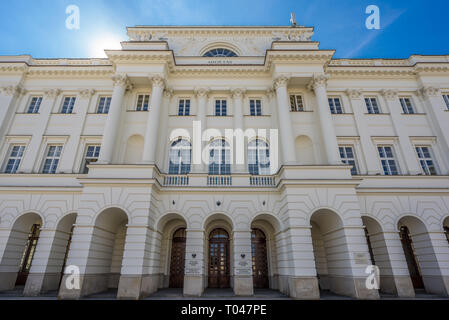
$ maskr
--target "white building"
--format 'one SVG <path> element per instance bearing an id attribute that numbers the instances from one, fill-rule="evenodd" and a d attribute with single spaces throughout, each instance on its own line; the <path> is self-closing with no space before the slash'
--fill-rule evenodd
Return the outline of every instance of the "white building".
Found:
<path id="1" fill-rule="evenodd" d="M 117 287 L 119 299 L 139 299 L 167 287 L 183 287 L 185 296 L 201 295 L 206 287 L 232 287 L 236 295 L 252 295 L 255 287 L 270 287 L 298 299 L 318 299 L 322 289 L 353 297 L 375 299 L 383 292 L 411 298 L 420 287 L 429 293 L 449 296 L 449 56 L 415 56 L 402 60 L 375 59 L 369 60 L 333 59 L 334 50 L 319 50 L 319 43 L 311 40 L 313 27 L 152 27 L 141 26 L 128 29 L 129 41 L 122 43 L 122 50 L 106 51 L 109 59 L 37 59 L 27 56 L 0 56 L 0 162 L 0 290 L 9 290 L 22 283 L 26 296 L 59 289 L 59 298 L 73 299 Z M 224 137 L 224 129 L 279 129 L 279 148 L 275 136 L 246 139 L 245 165 L 229 163 L 233 143 Z M 200 121 L 203 129 L 220 129 L 208 144 L 213 148 L 212 156 L 225 162 L 209 164 L 190 164 L 194 121 Z M 366 267 L 375 263 L 380 269 L 380 290 L 366 288 Z M 67 288 L 65 279 L 73 277 L 69 267 L 60 283 L 64 266 L 74 266 L 80 269 L 80 289 Z M 278 167 L 273 175 L 267 168 L 266 158 L 275 159 L 279 152 Z M 184 129 L 185 135 L 170 136 L 175 129 Z"/>

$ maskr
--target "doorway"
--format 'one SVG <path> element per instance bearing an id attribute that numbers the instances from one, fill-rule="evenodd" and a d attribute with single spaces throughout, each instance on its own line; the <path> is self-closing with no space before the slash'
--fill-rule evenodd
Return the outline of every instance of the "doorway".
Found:
<path id="1" fill-rule="evenodd" d="M 32 261 L 35 251 L 39 237 L 40 231 L 40 224 L 34 224 L 31 229 L 25 248 L 20 264 L 19 270 L 16 282 L 16 286 L 24 286 L 28 277 L 31 266 Z"/>
<path id="2" fill-rule="evenodd" d="M 176 231 L 173 236 L 172 243 L 170 269 L 170 273 L 169 288 L 183 288 L 184 284 L 185 264 L 186 240 L 186 228 L 181 228 Z"/>
<path id="3" fill-rule="evenodd" d="M 405 225 L 400 228 L 400 236 L 405 256 L 409 271 L 413 286 L 416 289 L 424 289 L 424 285 L 423 281 L 419 267 L 417 263 L 416 256 L 413 247 L 413 245 L 409 230 Z"/>
<path id="4" fill-rule="evenodd" d="M 230 273 L 229 240 L 229 234 L 223 229 L 215 229 L 210 233 L 209 242 L 209 279 L 208 284 L 209 288 L 230 288 Z"/>
<path id="5" fill-rule="evenodd" d="M 252 229 L 251 239 L 252 255 L 253 281 L 253 286 L 258 289 L 265 288 L 269 288 L 268 268 L 267 249 L 267 243 L 265 234 L 262 230 L 258 229 Z"/>

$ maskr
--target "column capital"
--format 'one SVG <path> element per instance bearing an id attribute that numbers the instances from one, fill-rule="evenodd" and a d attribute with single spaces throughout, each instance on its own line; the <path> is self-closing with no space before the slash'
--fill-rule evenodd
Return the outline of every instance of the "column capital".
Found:
<path id="1" fill-rule="evenodd" d="M 417 95 L 425 97 L 435 97 L 441 95 L 441 91 L 440 88 L 435 87 L 431 86 L 423 86 L 425 87 L 421 87 L 418 91 L 417 89 Z"/>
<path id="2" fill-rule="evenodd" d="M 273 88 L 267 88 L 266 93 L 266 95 L 270 100 L 274 98 L 275 94 L 275 90 L 274 92 Z"/>
<path id="3" fill-rule="evenodd" d="M 153 87 L 154 88 L 158 88 L 165 89 L 166 85 L 165 78 L 160 75 L 154 75 L 156 76 L 151 76 L 149 77 L 152 83 Z"/>
<path id="4" fill-rule="evenodd" d="M 346 93 L 350 99 L 361 99 L 363 95 L 363 90 L 359 89 L 348 89 L 347 88 Z"/>
<path id="5" fill-rule="evenodd" d="M 79 93 L 82 99 L 88 99 L 92 97 L 96 92 L 94 89 L 80 89 Z"/>
<path id="6" fill-rule="evenodd" d="M 174 90 L 171 88 L 166 88 L 164 91 L 164 96 L 169 99 L 171 99 L 172 98 L 174 94 Z"/>
<path id="7" fill-rule="evenodd" d="M 242 99 L 246 92 L 246 89 L 238 88 L 236 88 L 231 90 L 232 96 L 235 99 Z"/>
<path id="8" fill-rule="evenodd" d="M 330 76 L 325 74 L 314 74 L 308 86 L 309 91 L 310 90 L 314 90 L 317 88 L 321 87 L 326 88 L 327 86 L 327 81 L 329 80 Z"/>
<path id="9" fill-rule="evenodd" d="M 203 97 L 207 98 L 210 92 L 210 89 L 208 88 L 195 88 L 194 92 L 195 94 L 198 98 L 200 97 L 204 98 Z"/>
<path id="10" fill-rule="evenodd" d="M 49 89 L 51 90 L 46 90 L 44 93 L 44 95 L 48 98 L 53 99 L 57 97 L 61 94 L 62 91 L 59 89 Z"/>
<path id="11" fill-rule="evenodd" d="M 125 90 L 130 89 L 132 86 L 127 75 L 125 74 L 116 74 L 112 76 L 111 77 L 114 87 L 120 86 L 119 87 L 125 88 Z"/>
<path id="12" fill-rule="evenodd" d="M 26 92 L 25 88 L 24 90 L 21 84 L 17 84 L 19 85 L 12 85 L 0 88 L 0 91 L 3 92 L 4 95 L 8 96 L 21 95 L 26 93 Z"/>
<path id="13" fill-rule="evenodd" d="M 398 91 L 395 89 L 385 89 L 381 91 L 382 96 L 386 99 L 389 100 L 393 100 L 397 98 L 398 96 Z"/>
<path id="14" fill-rule="evenodd" d="M 281 75 L 277 77 L 276 77 L 273 82 L 273 86 L 276 91 L 278 88 L 287 87 L 288 83 L 290 79 L 290 77 L 286 75 Z"/>

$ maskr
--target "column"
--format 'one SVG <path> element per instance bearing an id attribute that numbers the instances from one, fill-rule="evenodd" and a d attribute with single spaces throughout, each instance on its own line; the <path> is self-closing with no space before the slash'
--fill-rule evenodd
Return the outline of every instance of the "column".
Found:
<path id="1" fill-rule="evenodd" d="M 315 94 L 317 102 L 318 116 L 321 128 L 322 138 L 323 140 L 327 158 L 327 164 L 332 165 L 337 165 L 342 164 L 340 156 L 339 151 L 336 134 L 329 106 L 328 98 L 326 90 L 328 76 L 324 75 L 314 75 L 313 79 L 309 85 L 309 88 L 313 90 Z"/>
<path id="2" fill-rule="evenodd" d="M 160 123 L 160 128 L 161 128 L 159 141 L 158 142 L 157 155 L 158 153 L 158 164 L 162 170 L 166 165 L 168 165 L 168 161 L 166 162 L 169 152 L 170 145 L 169 136 L 170 132 L 168 132 L 169 111 L 172 97 L 174 93 L 172 89 L 167 88 L 164 92 L 163 107 L 162 107 Z"/>
<path id="3" fill-rule="evenodd" d="M 274 85 L 276 92 L 278 108 L 279 129 L 281 138 L 283 157 L 284 164 L 295 164 L 296 162 L 294 135 L 291 122 L 290 115 L 290 107 L 287 86 L 289 78 L 284 76 L 281 76 L 274 80 Z"/>
<path id="4" fill-rule="evenodd" d="M 160 76 L 156 76 L 149 79 L 152 81 L 152 90 L 150 106 L 150 110 L 148 116 L 145 138 L 145 143 L 143 153 L 143 163 L 155 163 L 156 157 L 156 150 L 158 138 L 160 118 L 161 107 L 162 103 L 163 92 L 165 87 L 165 80 Z"/>
<path id="5" fill-rule="evenodd" d="M 12 119 L 15 112 L 16 107 L 21 96 L 23 96 L 26 92 L 20 84 L 15 85 L 2 88 L 0 98 L 0 141 L 3 141 L 3 137 L 6 135 L 7 131 Z"/>
<path id="6" fill-rule="evenodd" d="M 100 154 L 98 162 L 100 164 L 111 164 L 113 159 L 113 155 L 115 147 L 117 141 L 117 137 L 120 126 L 120 119 L 125 92 L 130 85 L 127 75 L 113 75 L 112 79 L 114 87 L 109 111 L 106 123 L 104 130 L 103 137 Z"/>
<path id="7" fill-rule="evenodd" d="M 24 158 L 22 164 L 22 171 L 26 173 L 33 173 L 33 169 L 35 169 L 36 163 L 40 163 L 39 159 L 37 159 L 38 154 L 42 143 L 42 139 L 47 127 L 48 122 L 57 99 L 61 93 L 61 89 L 51 89 L 44 92 L 44 98 L 40 107 L 38 119 L 36 125 L 36 129 L 34 132 L 30 142 L 24 155 Z M 36 170 L 40 170 L 37 167 Z"/>
<path id="8" fill-rule="evenodd" d="M 235 295 L 240 296 L 252 296 L 254 293 L 253 287 L 252 266 L 251 230 L 237 230 L 233 232 L 234 258 L 233 257 L 234 268 L 233 277 L 234 285 L 233 287 Z"/>
<path id="9" fill-rule="evenodd" d="M 207 261 L 207 253 L 205 253 L 205 239 L 204 230 L 198 229 L 186 229 L 186 245 L 185 268 L 185 272 L 183 294 L 186 296 L 194 296 L 199 297 L 203 294 L 206 282 L 205 262 Z"/>
<path id="10" fill-rule="evenodd" d="M 243 100 L 246 90 L 242 89 L 234 89 L 232 92 L 234 112 L 233 121 L 234 119 L 234 131 L 241 130 L 243 139 L 241 146 L 238 139 L 233 143 L 234 149 L 234 161 L 239 158 L 236 156 L 239 152 L 243 152 L 243 158 L 246 154 L 246 150 L 244 141 L 244 137 L 243 135 L 245 130 L 244 126 L 243 105 Z M 245 163 L 240 163 L 242 164 L 235 163 L 232 172 L 241 173 L 245 171 Z"/>
<path id="11" fill-rule="evenodd" d="M 60 165 L 60 171 L 66 173 L 78 173 L 80 168 L 74 168 L 75 152 L 77 152 L 80 144 L 80 140 L 86 119 L 87 114 L 89 105 L 91 101 L 91 97 L 95 94 L 95 90 L 91 89 L 85 89 L 80 91 L 77 97 L 74 109 L 75 114 L 72 115 L 73 119 L 73 124 L 71 134 L 65 146 L 65 149 L 70 151 L 63 153 Z M 84 152 L 84 150 L 80 150 L 80 152 Z"/>
<path id="12" fill-rule="evenodd" d="M 378 160 L 378 157 L 376 149 L 371 139 L 368 128 L 364 113 L 364 107 L 362 91 L 355 89 L 348 89 L 346 92 L 350 100 L 350 101 L 354 115 L 355 123 L 360 137 L 361 147 L 366 164 L 367 170 L 368 175 L 374 175 L 382 173 L 382 169 Z"/>
<path id="13" fill-rule="evenodd" d="M 207 128 L 207 105 L 208 97 L 210 90 L 207 88 L 197 88 L 195 92 L 197 99 L 197 115 L 196 120 L 201 123 L 201 132 L 197 133 L 193 132 L 193 141 L 196 141 L 200 143 L 192 143 L 192 160 L 194 165 L 192 170 L 197 173 L 205 171 L 205 166 L 202 160 L 201 154 L 204 149 L 205 144 L 202 140 L 202 134 Z M 201 148 L 198 153 L 197 148 Z M 197 153 L 200 157 L 198 158 L 196 157 Z M 199 134 L 199 136 L 196 135 Z"/>
<path id="14" fill-rule="evenodd" d="M 398 137 L 399 143 L 399 147 L 405 161 L 407 168 L 402 168 L 402 173 L 408 173 L 411 175 L 417 175 L 421 173 L 421 168 L 418 161 L 416 153 L 405 128 L 405 120 L 402 114 L 402 108 L 399 101 L 397 90 L 388 90 L 383 90 L 382 94 L 388 106 L 391 115 L 393 126 Z"/>
<path id="15" fill-rule="evenodd" d="M 148 226 L 142 225 L 128 225 L 120 278 L 117 297 L 119 299 L 137 300 L 148 296 L 158 290 L 160 279 L 159 260 L 161 240 L 157 232 L 152 229 Z"/>

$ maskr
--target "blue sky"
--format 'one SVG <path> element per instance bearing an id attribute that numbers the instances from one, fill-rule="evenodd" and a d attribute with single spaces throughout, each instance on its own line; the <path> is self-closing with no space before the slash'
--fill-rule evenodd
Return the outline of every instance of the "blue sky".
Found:
<path id="1" fill-rule="evenodd" d="M 116 49 L 120 40 L 127 40 L 125 27 L 137 25 L 289 25 L 290 12 L 295 11 L 299 25 L 315 26 L 315 35 L 313 39 L 321 42 L 321 49 L 337 49 L 335 57 L 342 58 L 405 58 L 412 54 L 449 54 L 449 0 L 370 0 L 257 0 L 106 0 L 2 0 L 2 9 L 0 13 L 0 55 L 30 54 L 38 58 L 66 57 L 70 58 L 99 56 L 103 54 L 101 49 Z M 365 12 L 367 5 L 376 5 L 380 8 L 381 30 L 368 30 L 365 26 L 365 21 L 368 16 Z M 67 5 L 76 4 L 80 9 L 80 30 L 69 30 L 64 26 L 67 16 L 65 12 Z"/>

